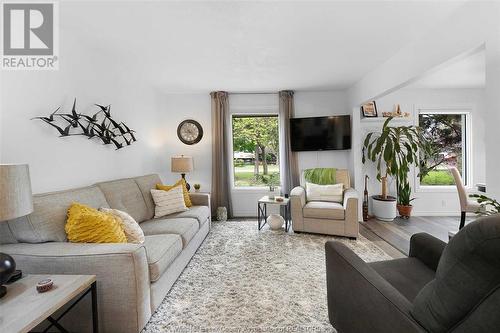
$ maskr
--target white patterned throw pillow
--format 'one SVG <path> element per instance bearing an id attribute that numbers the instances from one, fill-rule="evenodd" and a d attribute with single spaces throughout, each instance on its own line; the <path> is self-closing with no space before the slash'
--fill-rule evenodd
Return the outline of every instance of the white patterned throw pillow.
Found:
<path id="1" fill-rule="evenodd" d="M 126 212 L 115 209 L 100 207 L 99 211 L 110 214 L 116 217 L 118 221 L 119 221 L 127 239 L 128 244 L 129 243 L 143 244 L 145 240 L 145 237 L 143 231 L 138 224 L 135 219 Z"/>
<path id="2" fill-rule="evenodd" d="M 155 218 L 161 217 L 178 212 L 188 211 L 188 209 L 185 204 L 182 186 L 178 185 L 167 191 L 163 190 L 159 190 L 153 189 L 150 190 L 155 204 Z"/>
<path id="3" fill-rule="evenodd" d="M 342 183 L 330 185 L 320 185 L 312 183 L 306 182 L 306 197 L 307 201 L 323 201 L 343 203 L 343 185 Z"/>

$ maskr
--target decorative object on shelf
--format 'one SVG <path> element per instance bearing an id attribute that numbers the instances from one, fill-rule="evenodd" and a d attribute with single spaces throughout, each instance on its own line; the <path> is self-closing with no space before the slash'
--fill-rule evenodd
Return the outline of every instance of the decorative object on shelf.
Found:
<path id="1" fill-rule="evenodd" d="M 394 118 L 390 117 L 384 123 L 381 133 L 375 132 L 368 133 L 364 141 L 362 152 L 362 163 L 364 164 L 367 159 L 375 163 L 377 170 L 377 180 L 381 181 L 382 187 L 380 197 L 385 200 L 388 196 L 387 177 L 390 176 L 394 177 L 396 181 L 396 188 L 399 192 L 400 184 L 407 184 L 411 195 L 411 187 L 408 182 L 408 175 L 411 165 L 416 165 L 419 160 L 419 152 L 425 156 L 430 156 L 432 154 L 428 140 L 424 137 L 420 128 L 415 126 L 403 126 L 395 127 L 389 126 L 390 121 Z M 399 202 L 403 205 L 409 202 Z"/>
<path id="2" fill-rule="evenodd" d="M 480 205 L 480 209 L 476 212 L 474 213 L 480 216 L 486 216 L 498 214 L 500 213 L 500 203 L 496 200 L 480 194 L 472 194 L 468 196 L 477 200 L 477 201 Z"/>
<path id="3" fill-rule="evenodd" d="M 227 221 L 227 208 L 225 207 L 218 207 L 216 211 L 216 217 L 217 221 L 223 222 Z"/>
<path id="4" fill-rule="evenodd" d="M 40 281 L 37 283 L 36 288 L 39 293 L 43 293 L 48 291 L 52 289 L 53 285 L 53 280 L 49 278 Z"/>
<path id="5" fill-rule="evenodd" d="M 396 204 L 396 198 L 391 196 L 387 196 L 384 198 L 380 195 L 372 196 L 372 205 L 373 213 L 377 219 L 383 221 L 387 222 L 391 222 L 395 219 L 397 215 Z"/>
<path id="6" fill-rule="evenodd" d="M 178 138 L 185 144 L 190 145 L 196 144 L 202 140 L 203 134 L 203 129 L 201 125 L 197 121 L 190 119 L 182 121 L 178 126 L 177 131 Z"/>
<path id="7" fill-rule="evenodd" d="M 408 112 L 402 112 L 399 104 L 395 104 L 392 112 L 382 112 L 383 117 L 405 118 L 409 118 L 410 117 L 410 113 Z"/>
<path id="8" fill-rule="evenodd" d="M 267 223 L 270 227 L 271 230 L 278 230 L 282 229 L 283 226 L 285 221 L 284 222 L 284 218 L 281 215 L 277 214 L 271 214 L 267 219 Z"/>
<path id="9" fill-rule="evenodd" d="M 411 201 L 415 200 L 415 198 L 411 198 L 411 192 L 412 190 L 408 180 L 399 182 L 398 187 L 398 199 L 397 208 L 400 216 L 406 219 L 410 217 L 412 209 Z"/>
<path id="10" fill-rule="evenodd" d="M 365 175 L 364 189 L 363 206 L 363 221 L 368 221 L 368 201 L 369 195 L 368 197 L 367 183 L 367 179 L 369 179 L 369 175 Z"/>
<path id="11" fill-rule="evenodd" d="M 30 178 L 28 165 L 0 165 L 0 223 L 27 215 L 33 212 L 33 203 Z M 6 294 L 7 288 L 3 286 L 15 272 L 16 263 L 13 258 L 6 254 L 0 252 L 0 298 Z"/>
<path id="12" fill-rule="evenodd" d="M 180 173 L 181 173 L 181 178 L 185 180 L 187 190 L 189 191 L 191 187 L 189 183 L 187 181 L 185 177 L 185 174 L 194 170 L 193 162 L 193 158 L 189 156 L 186 156 L 183 155 L 179 156 L 175 156 L 171 158 L 171 172 Z"/>
<path id="13" fill-rule="evenodd" d="M 75 136 L 79 135 L 87 137 L 89 139 L 98 138 L 104 145 L 113 144 L 117 150 L 130 145 L 136 141 L 135 131 L 129 128 L 125 123 L 117 121 L 111 117 L 111 105 L 106 106 L 95 104 L 100 110 L 90 116 L 76 112 L 76 99 L 75 97 L 71 113 L 59 113 L 60 108 L 58 108 L 48 116 L 44 117 L 35 117 L 30 120 L 38 119 L 55 128 L 59 132 L 60 137 Z"/>
<path id="14" fill-rule="evenodd" d="M 194 185 L 195 192 L 199 192 L 201 188 L 201 185 L 197 183 L 195 184 Z"/>
<path id="15" fill-rule="evenodd" d="M 375 101 L 372 101 L 361 105 L 361 111 L 363 116 L 366 117 L 376 117 L 378 116 L 377 109 Z"/>

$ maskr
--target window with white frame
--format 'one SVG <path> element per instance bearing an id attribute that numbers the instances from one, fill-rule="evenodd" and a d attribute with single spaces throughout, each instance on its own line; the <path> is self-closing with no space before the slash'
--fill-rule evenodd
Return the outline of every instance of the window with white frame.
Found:
<path id="1" fill-rule="evenodd" d="M 469 173 L 470 154 L 468 146 L 469 136 L 469 113 L 449 110 L 445 111 L 421 110 L 419 114 L 418 122 L 423 131 L 423 135 L 430 141 L 434 158 L 428 158 L 420 162 L 420 187 L 454 186 L 455 182 L 453 177 L 449 170 L 450 167 L 456 167 L 459 171 L 465 185 L 470 184 Z"/>
<path id="2" fill-rule="evenodd" d="M 279 155 L 279 126 L 278 115 L 265 115 L 233 115 L 231 123 L 232 129 L 233 162 L 234 178 L 234 187 L 249 187 L 280 186 Z"/>

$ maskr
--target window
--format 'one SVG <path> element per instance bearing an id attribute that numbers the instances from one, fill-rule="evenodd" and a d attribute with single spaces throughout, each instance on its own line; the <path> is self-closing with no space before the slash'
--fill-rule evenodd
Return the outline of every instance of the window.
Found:
<path id="1" fill-rule="evenodd" d="M 279 140 L 278 119 L 278 115 L 246 115 L 242 116 L 238 115 L 233 115 L 232 120 L 233 146 L 234 187 L 259 187 L 272 185 L 276 186 L 280 185 L 279 162 Z"/>
<path id="2" fill-rule="evenodd" d="M 419 126 L 423 129 L 425 137 L 430 140 L 434 158 L 421 161 L 420 166 L 420 186 L 454 186 L 455 182 L 452 175 L 447 168 L 452 167 L 456 167 L 459 171 L 466 186 L 469 182 L 468 171 L 468 156 L 467 141 L 468 135 L 467 131 L 469 114 L 464 112 L 420 112 L 419 117 Z"/>

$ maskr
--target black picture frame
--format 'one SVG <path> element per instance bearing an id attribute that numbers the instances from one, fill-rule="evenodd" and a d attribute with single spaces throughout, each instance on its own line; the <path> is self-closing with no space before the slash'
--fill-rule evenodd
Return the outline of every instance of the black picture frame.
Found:
<path id="1" fill-rule="evenodd" d="M 361 112 L 363 116 L 364 117 L 369 118 L 374 117 L 378 117 L 378 113 L 376 103 L 375 101 L 372 101 L 361 105 Z M 367 109 L 371 107 L 373 107 L 373 112 L 371 112 Z"/>
<path id="2" fill-rule="evenodd" d="M 203 129 L 200 123 L 192 119 L 188 119 L 183 121 L 178 125 L 177 130 L 177 135 L 180 141 L 187 145 L 193 145 L 201 141 L 201 140 L 203 136 Z M 190 123 L 196 126 L 198 130 L 198 135 L 195 139 L 190 141 L 183 138 L 181 134 L 181 130 L 182 126 L 187 123 Z"/>

